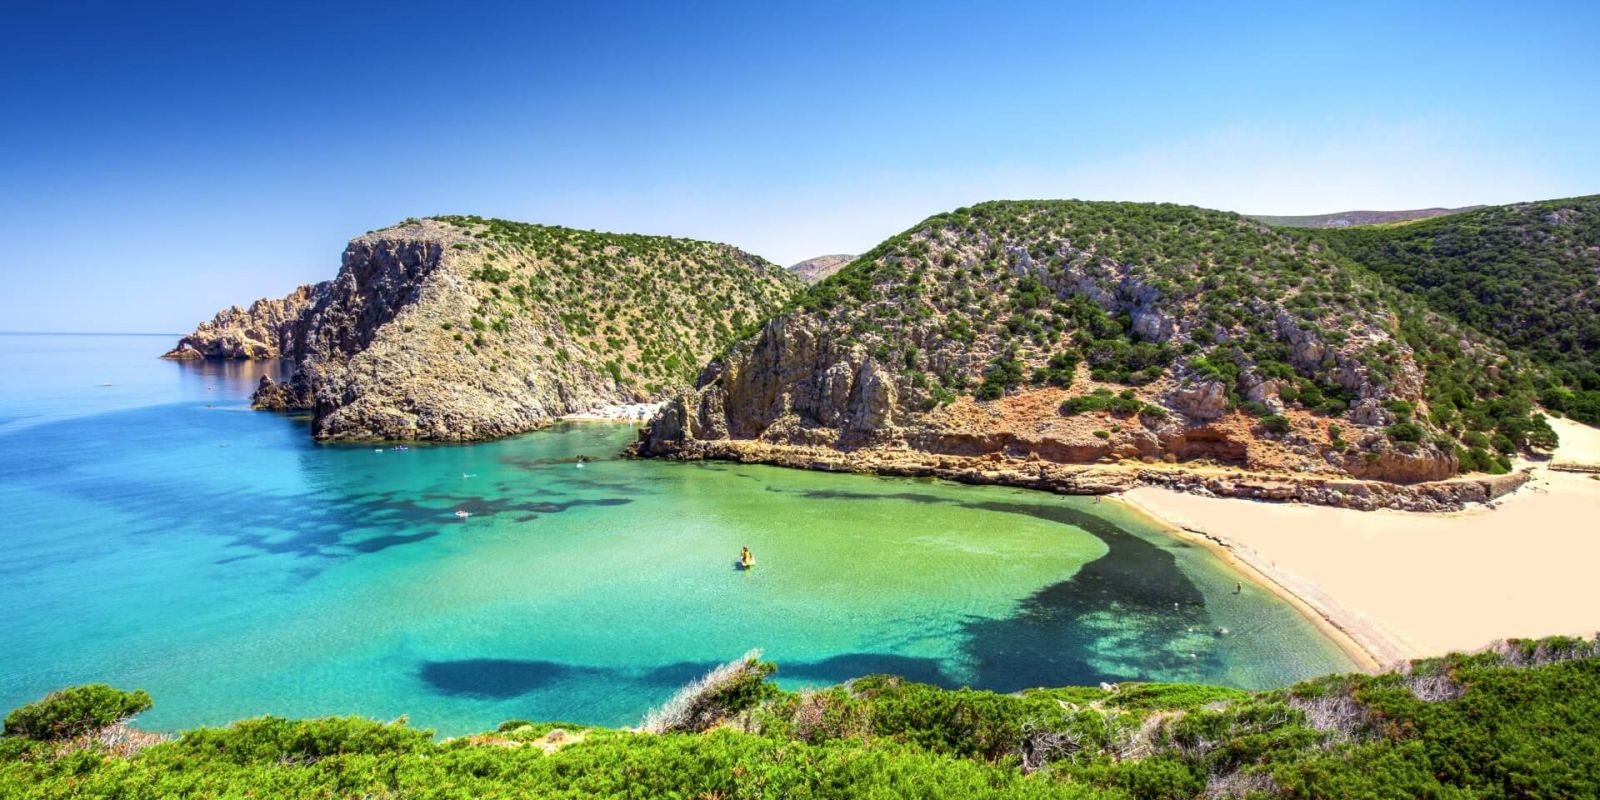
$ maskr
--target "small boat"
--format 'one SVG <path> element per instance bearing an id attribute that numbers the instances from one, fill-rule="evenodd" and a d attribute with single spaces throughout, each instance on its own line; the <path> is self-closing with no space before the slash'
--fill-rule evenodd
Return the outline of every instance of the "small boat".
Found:
<path id="1" fill-rule="evenodd" d="M 465 519 L 470 516 L 470 512 L 463 510 L 457 510 L 455 514 L 458 518 Z"/>

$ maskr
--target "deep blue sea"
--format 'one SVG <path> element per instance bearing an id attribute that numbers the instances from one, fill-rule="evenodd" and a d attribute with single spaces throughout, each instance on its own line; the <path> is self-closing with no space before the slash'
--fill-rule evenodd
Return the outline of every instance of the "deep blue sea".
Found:
<path id="1" fill-rule="evenodd" d="M 1262 589 L 1232 593 L 1238 576 L 1204 550 L 1167 536 L 1114 504 L 1019 490 L 721 464 L 682 464 L 618 459 L 634 430 L 624 425 L 577 423 L 494 443 L 404 449 L 312 443 L 305 419 L 249 410 L 248 394 L 273 364 L 175 363 L 157 359 L 174 337 L 0 335 L 0 712 L 66 685 L 96 681 L 150 690 L 156 702 L 140 726 L 164 731 L 264 714 L 402 716 L 447 735 L 482 730 L 510 717 L 627 725 L 713 664 L 761 647 L 790 687 L 888 671 L 935 683 L 1007 689 L 1116 680 L 1192 680 L 1260 688 L 1353 666 L 1298 613 Z M 732 568 L 740 546 L 751 546 L 760 563 L 749 573 Z"/>

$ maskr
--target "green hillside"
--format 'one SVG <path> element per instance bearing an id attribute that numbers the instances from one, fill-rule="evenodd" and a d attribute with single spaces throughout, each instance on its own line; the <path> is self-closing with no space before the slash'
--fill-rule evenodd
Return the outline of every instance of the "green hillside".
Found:
<path id="1" fill-rule="evenodd" d="M 1267 434 L 1287 424 L 1270 419 L 1278 408 L 1332 420 L 1338 429 L 1378 428 L 1395 448 L 1456 450 L 1463 469 L 1504 469 L 1505 456 L 1528 444 L 1547 446 L 1553 437 L 1530 413 L 1539 377 L 1518 358 L 1436 313 L 1344 256 L 1298 234 L 1281 232 L 1239 215 L 1176 205 L 1064 201 L 990 202 L 936 216 L 885 242 L 800 297 L 797 312 L 815 318 L 828 339 L 863 345 L 877 362 L 896 365 L 899 396 L 925 412 L 965 394 L 987 401 L 1042 385 L 1072 386 L 1076 365 L 1087 364 L 1093 381 L 1131 388 L 1123 399 L 1136 409 L 1155 407 L 1155 415 L 1189 413 L 1180 401 L 1195 387 L 1216 381 L 1226 390 L 1227 406 L 1262 418 Z M 1116 399 L 1084 397 L 1084 408 L 1105 408 Z"/>
<path id="2" fill-rule="evenodd" d="M 771 314 L 802 286 L 800 280 L 781 267 L 727 245 L 681 238 L 598 232 L 470 216 L 436 217 L 466 232 L 473 242 L 453 245 L 482 259 L 472 276 L 478 284 L 479 303 L 461 340 L 465 350 L 494 348 L 519 316 L 553 319 L 566 340 L 578 345 L 565 357 L 596 362 L 619 383 L 635 385 L 649 394 L 693 379 L 706 355 Z"/>
<path id="3" fill-rule="evenodd" d="M 1320 231 L 1315 237 L 1443 312 L 1499 339 L 1551 367 L 1561 385 L 1544 389 L 1541 399 L 1549 407 L 1591 424 L 1600 424 L 1600 195 L 1493 207 L 1399 226 Z"/>
<path id="4" fill-rule="evenodd" d="M 149 697 L 95 686 L 79 689 L 12 712 L 0 743 L 0 797 L 479 798 L 491 797 L 880 798 L 925 797 L 1151 798 L 1318 797 L 1579 798 L 1600 795 L 1600 645 L 1579 639 L 1511 642 L 1484 652 L 1415 662 L 1402 671 L 1325 677 L 1280 690 L 1251 693 L 1218 687 L 1150 684 L 1035 690 L 1013 695 L 944 690 L 882 675 L 810 692 L 782 692 L 765 681 L 772 667 L 752 658 L 725 666 L 670 701 L 637 731 L 511 720 L 486 734 L 437 742 L 428 731 L 353 718 L 295 721 L 266 717 L 162 738 L 115 721 L 148 706 Z"/>

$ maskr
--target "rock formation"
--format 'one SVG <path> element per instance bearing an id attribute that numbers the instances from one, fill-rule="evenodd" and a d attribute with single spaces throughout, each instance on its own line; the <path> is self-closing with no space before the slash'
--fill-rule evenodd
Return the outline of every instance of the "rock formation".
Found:
<path id="1" fill-rule="evenodd" d="M 293 358 L 298 354 L 299 320 L 327 293 L 330 283 L 304 284 L 282 299 L 265 298 L 256 301 L 247 309 L 236 306 L 225 309 L 184 337 L 162 357 L 173 359 L 260 359 Z"/>
<path id="2" fill-rule="evenodd" d="M 296 359 L 296 371 L 287 382 L 262 381 L 253 401 L 258 408 L 311 410 L 313 435 L 319 439 L 404 439 L 464 441 L 504 436 L 538 428 L 554 417 L 599 406 L 654 399 L 686 388 L 697 366 L 732 341 L 735 332 L 769 316 L 799 289 L 799 283 L 780 268 L 729 246 L 671 238 L 604 234 L 467 217 L 414 220 L 354 239 L 345 250 L 338 277 L 312 291 L 296 319 L 278 324 L 278 351 Z"/>

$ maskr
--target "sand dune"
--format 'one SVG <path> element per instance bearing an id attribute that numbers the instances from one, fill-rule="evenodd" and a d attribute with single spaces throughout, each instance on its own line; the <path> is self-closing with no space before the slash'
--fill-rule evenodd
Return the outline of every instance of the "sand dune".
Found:
<path id="1" fill-rule="evenodd" d="M 1482 646 L 1498 638 L 1593 633 L 1600 628 L 1600 582 L 1595 571 L 1600 562 L 1600 481 L 1585 475 L 1555 472 L 1535 463 L 1532 482 L 1490 507 L 1439 515 L 1384 511 L 1371 512 L 1202 497 L 1146 487 L 1126 493 L 1125 501 L 1170 524 L 1206 536 L 1326 618 L 1381 663 Z M 1564 420 L 1551 420 L 1562 440 L 1554 461 L 1600 464 L 1600 431 Z"/>

